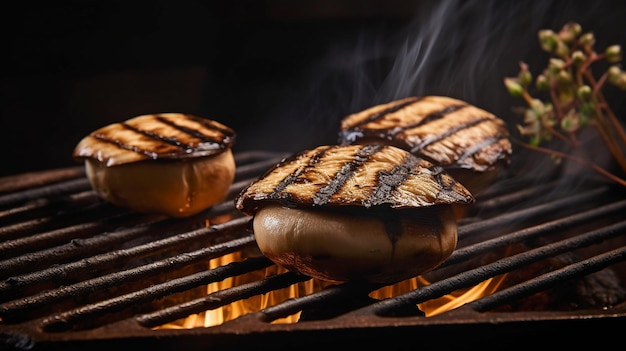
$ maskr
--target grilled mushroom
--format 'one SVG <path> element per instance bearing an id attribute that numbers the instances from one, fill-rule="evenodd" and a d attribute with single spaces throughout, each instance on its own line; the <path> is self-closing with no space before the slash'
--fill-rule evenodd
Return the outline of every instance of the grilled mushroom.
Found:
<path id="1" fill-rule="evenodd" d="M 371 107 L 358 113 L 349 115 L 340 122 L 339 144 L 370 143 L 381 143 L 397 146 L 443 167 L 457 180 L 463 184 L 475 195 L 483 191 L 495 178 L 500 170 L 509 164 L 512 151 L 505 122 L 491 113 L 460 100 L 442 96 L 427 96 L 423 97 L 410 97 Z"/>
<path id="2" fill-rule="evenodd" d="M 320 147 L 302 152 L 282 161 L 257 180 L 241 191 L 235 201 L 237 209 L 254 217 L 252 227 L 260 250 L 269 258 L 285 268 L 327 281 L 366 280 L 376 282 L 395 282 L 427 272 L 442 263 L 455 249 L 457 241 L 457 226 L 451 204 L 468 204 L 474 201 L 473 196 L 441 168 L 404 150 L 389 145 L 333 145 Z"/>
<path id="3" fill-rule="evenodd" d="M 236 136 L 232 129 L 218 122 L 186 114 L 176 113 L 164 113 L 138 116 L 120 123 L 115 123 L 96 130 L 81 140 L 75 148 L 73 155 L 77 160 L 84 160 L 87 176 L 95 192 L 104 199 L 116 205 L 147 213 L 157 213 L 175 217 L 186 217 L 197 213 L 225 199 L 234 178 L 235 164 L 231 149 Z"/>

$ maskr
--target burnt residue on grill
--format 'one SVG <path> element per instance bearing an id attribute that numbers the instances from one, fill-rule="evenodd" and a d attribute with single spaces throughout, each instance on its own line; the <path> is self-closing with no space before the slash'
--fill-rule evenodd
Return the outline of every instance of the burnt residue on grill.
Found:
<path id="1" fill-rule="evenodd" d="M 236 210 L 232 200 L 241 190 L 290 155 L 282 153 L 253 151 L 236 154 L 237 174 L 227 201 L 190 218 L 178 219 L 135 213 L 109 205 L 93 194 L 81 167 L 30 174 L 10 188 L 4 186 L 0 195 L 0 341 L 5 349 L 22 350 L 109 350 L 116 347 L 199 349 L 260 345 L 279 347 L 303 344 L 322 347 L 339 343 L 374 346 L 400 341 L 422 347 L 455 348 L 518 338 L 510 349 L 533 344 L 529 336 L 559 338 L 561 345 L 577 345 L 571 335 L 595 328 L 611 328 L 626 322 L 626 237 L 626 223 L 622 215 L 626 209 L 625 192 L 609 183 L 592 179 L 565 185 L 555 171 L 539 178 L 521 177 L 514 167 L 476 201 L 459 224 L 459 245 L 450 258 L 435 270 L 423 276 L 431 283 L 383 300 L 369 296 L 384 285 L 358 282 L 331 284 L 214 326 L 185 329 L 153 329 L 191 315 L 302 283 L 311 282 L 311 278 L 292 272 L 261 273 L 275 265 L 259 253 L 250 226 L 251 218 Z M 506 274 L 497 291 L 439 315 L 427 317 L 417 305 Z M 207 294 L 207 284 L 250 274 L 256 279 Z M 208 260 L 237 252 L 242 258 L 217 267 L 209 267 Z M 300 313 L 298 323 L 274 323 L 280 319 Z"/>

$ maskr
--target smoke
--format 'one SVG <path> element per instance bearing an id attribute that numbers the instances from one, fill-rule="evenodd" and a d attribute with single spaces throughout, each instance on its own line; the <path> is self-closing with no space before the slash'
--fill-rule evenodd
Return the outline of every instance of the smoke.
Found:
<path id="1" fill-rule="evenodd" d="M 351 31 L 339 32 L 328 38 L 328 49 L 308 68 L 291 77 L 289 88 L 281 97 L 283 103 L 276 105 L 266 126 L 254 129 L 253 133 L 263 137 L 272 134 L 280 149 L 294 151 L 337 142 L 340 120 L 347 115 L 378 104 L 413 95 L 442 95 L 459 98 L 493 113 L 506 121 L 512 134 L 517 134 L 516 126 L 521 120 L 521 115 L 515 110 L 525 105 L 521 99 L 510 97 L 503 84 L 503 77 L 517 75 L 520 60 L 528 63 L 532 72 L 537 74 L 547 65 L 548 56 L 540 48 L 537 36 L 538 30 L 547 28 L 557 30 L 569 21 L 577 21 L 587 30 L 593 30 L 598 40 L 597 47 L 602 48 L 612 44 L 625 44 L 619 28 L 622 24 L 626 7 L 602 2 L 593 3 L 576 1 L 445 0 L 441 1 L 420 1 L 413 14 L 407 14 L 405 22 L 392 18 L 387 21 L 377 21 Z M 255 136 L 242 136 L 241 141 Z M 276 132 L 276 126 L 280 126 L 281 132 Z"/>
<path id="2" fill-rule="evenodd" d="M 525 105 L 521 99 L 511 97 L 503 86 L 503 77 L 517 75 L 520 61 L 526 62 L 536 75 L 547 65 L 548 56 L 541 49 L 536 35 L 540 29 L 552 29 L 556 31 L 569 21 L 580 22 L 584 31 L 593 31 L 598 39 L 598 49 L 620 42 L 620 13 L 624 13 L 623 7 L 616 9 L 604 4 L 592 4 L 573 1 L 476 1 L 447 0 L 434 2 L 423 2 L 406 26 L 398 30 L 390 30 L 389 26 L 381 25 L 364 29 L 358 35 L 333 38 L 335 43 L 306 79 L 308 97 L 303 104 L 287 111 L 287 115 L 297 114 L 302 120 L 302 106 L 307 106 L 306 127 L 309 137 L 299 138 L 291 144 L 310 143 L 306 147 L 335 142 L 340 120 L 346 115 L 374 105 L 413 95 L 443 95 L 458 98 L 490 111 L 506 121 L 513 136 L 517 133 L 516 124 L 521 122 L 521 116 L 514 110 Z M 552 170 L 554 165 L 552 160 L 544 155 L 529 153 L 536 163 L 520 165 L 523 173 Z"/>
<path id="3" fill-rule="evenodd" d="M 606 6 L 570 1 L 478 1 L 445 0 L 434 2 L 422 2 L 408 26 L 395 32 L 382 27 L 365 29 L 355 37 L 339 38 L 326 56 L 312 71 L 310 94 L 324 98 L 322 110 L 328 109 L 330 103 L 340 103 L 336 111 L 354 112 L 373 105 L 412 95 L 446 95 L 462 99 L 497 113 L 509 120 L 514 101 L 509 98 L 502 83 L 503 77 L 517 74 L 519 61 L 527 62 L 537 72 L 545 67 L 547 57 L 540 49 L 536 34 L 540 29 L 549 28 L 557 30 L 568 21 L 579 21 L 584 29 L 601 31 L 623 40 L 614 29 L 607 29 L 603 19 L 615 18 L 613 26 L 621 24 Z"/>

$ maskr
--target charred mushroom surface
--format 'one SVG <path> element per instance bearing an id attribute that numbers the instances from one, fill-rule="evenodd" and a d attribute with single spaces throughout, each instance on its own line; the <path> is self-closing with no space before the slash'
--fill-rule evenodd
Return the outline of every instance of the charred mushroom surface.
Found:
<path id="1" fill-rule="evenodd" d="M 422 97 L 410 97 L 371 107 L 362 111 L 346 116 L 341 122 L 339 137 L 339 144 L 357 144 L 378 143 L 397 146 L 443 167 L 474 194 L 478 193 L 491 183 L 501 168 L 509 165 L 512 148 L 505 122 L 491 113 L 460 100 L 442 96 L 426 96 Z"/>
<path id="2" fill-rule="evenodd" d="M 186 217 L 197 213 L 225 199 L 235 174 L 235 164 L 231 149 L 237 135 L 232 129 L 218 122 L 195 116 L 177 113 L 165 113 L 138 116 L 123 122 L 109 125 L 92 132 L 78 143 L 73 154 L 76 159 L 84 161 L 88 178 L 95 192 L 104 199 L 116 205 L 147 213 L 159 213 L 174 217 Z"/>
<path id="3" fill-rule="evenodd" d="M 286 268 L 317 278 L 330 281 L 365 280 L 376 282 L 394 282 L 427 272 L 442 263 L 455 250 L 457 239 L 457 225 L 451 206 L 473 203 L 474 199 L 470 192 L 439 167 L 404 150 L 388 145 L 333 145 L 307 150 L 282 161 L 242 191 L 235 200 L 236 208 L 253 217 L 253 230 L 260 249 L 267 257 Z"/>

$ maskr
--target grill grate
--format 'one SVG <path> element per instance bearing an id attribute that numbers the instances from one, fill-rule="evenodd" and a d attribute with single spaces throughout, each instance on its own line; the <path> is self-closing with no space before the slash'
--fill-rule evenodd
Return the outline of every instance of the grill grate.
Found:
<path id="1" fill-rule="evenodd" d="M 273 275 L 256 275 L 257 279 L 208 294 L 189 293 L 225 279 L 273 268 L 274 264 L 258 253 L 253 236 L 248 230 L 251 220 L 237 212 L 231 200 L 240 190 L 287 154 L 255 151 L 236 154 L 237 174 L 227 201 L 191 218 L 177 219 L 128 212 L 105 203 L 92 193 L 81 166 L 2 179 L 0 189 L 0 329 L 0 343 L 8 349 L 108 349 L 115 347 L 202 349 L 212 346 L 254 345 L 264 341 L 276 346 L 307 341 L 307 345 L 334 345 L 338 340 L 369 346 L 390 340 L 418 340 L 420 346 L 464 346 L 489 340 L 501 340 L 524 333 L 568 336 L 574 331 L 615 325 L 626 322 L 625 290 L 626 224 L 622 217 L 626 204 L 623 191 L 593 180 L 565 186 L 553 174 L 537 179 L 518 177 L 513 169 L 479 199 L 459 225 L 459 247 L 441 267 L 426 275 L 431 284 L 380 301 L 368 296 L 384 286 L 354 282 L 327 286 L 211 327 L 184 329 L 152 329 L 181 318 L 312 280 L 308 277 L 275 269 Z M 416 306 L 505 273 L 518 277 L 494 293 L 447 312 L 427 318 Z M 557 298 L 568 303 L 569 308 L 519 308 L 519 301 L 530 300 L 538 293 L 559 289 L 569 294 L 581 283 L 597 282 L 581 299 L 565 299 L 562 293 Z M 242 259 L 210 269 L 206 262 L 230 253 L 246 253 Z M 301 312 L 299 323 L 274 322 Z M 449 332 L 463 337 L 459 339 L 448 337 Z"/>

